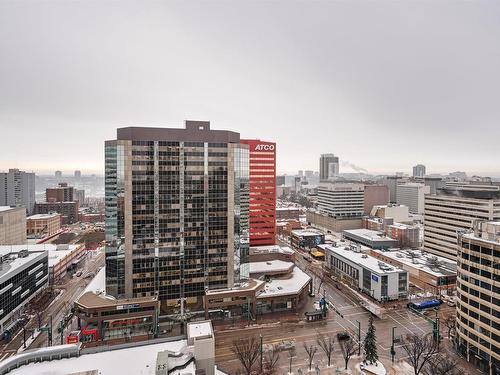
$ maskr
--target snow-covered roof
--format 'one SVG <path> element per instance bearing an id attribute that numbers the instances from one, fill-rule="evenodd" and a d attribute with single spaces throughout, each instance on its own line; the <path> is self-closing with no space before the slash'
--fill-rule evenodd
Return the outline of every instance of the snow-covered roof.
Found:
<path id="1" fill-rule="evenodd" d="M 16 249 L 16 245 L 10 246 L 0 246 L 0 258 L 4 258 L 4 261 L 0 263 L 0 283 L 6 281 L 15 274 L 25 269 L 35 262 L 47 255 L 43 250 L 35 252 L 29 252 L 25 257 L 19 257 L 19 251 L 23 249 Z"/>
<path id="2" fill-rule="evenodd" d="M 264 253 L 278 253 L 293 254 L 294 252 L 291 248 L 287 246 L 273 245 L 269 245 L 265 246 L 254 246 L 250 247 L 250 252 L 251 254 Z"/>
<path id="3" fill-rule="evenodd" d="M 98 294 L 104 292 L 105 292 L 106 288 L 105 281 L 105 267 L 102 267 L 100 270 L 91 281 L 84 290 L 81 294 L 80 296 L 88 292 L 92 292 Z"/>
<path id="4" fill-rule="evenodd" d="M 319 245 L 318 247 L 325 251 L 325 252 L 338 258 L 342 258 L 347 263 L 355 264 L 369 270 L 377 275 L 381 275 L 393 273 L 407 272 L 403 270 L 388 264 L 355 248 L 341 245 L 339 246 L 326 245 Z"/>
<path id="5" fill-rule="evenodd" d="M 200 322 L 196 322 L 188 323 L 187 329 L 188 333 L 188 337 L 189 339 L 194 338 L 201 338 L 212 337 L 213 335 L 213 331 L 211 323 L 211 321 L 204 321 Z"/>
<path id="6" fill-rule="evenodd" d="M 286 272 L 290 270 L 290 268 L 294 266 L 294 263 L 280 260 L 270 260 L 272 261 L 254 262 L 249 262 L 249 270 L 250 274 L 261 273 L 273 273 Z"/>
<path id="7" fill-rule="evenodd" d="M 434 276 L 448 276 L 456 274 L 457 266 L 457 262 L 446 258 L 427 253 L 420 250 L 392 250 L 388 251 L 376 250 L 371 250 L 382 255 L 413 269 L 418 269 L 426 272 Z M 431 268 L 428 261 L 432 258 L 436 258 L 438 262 L 437 266 Z"/>
<path id="8" fill-rule="evenodd" d="M 20 245 L 6 245 L 0 246 L 0 253 L 5 252 L 18 252 L 22 250 L 26 250 L 30 253 L 37 253 L 45 251 L 48 251 L 48 259 L 49 267 L 56 265 L 59 261 L 72 252 L 83 246 L 83 244 L 22 244 Z"/>
<path id="9" fill-rule="evenodd" d="M 299 293 L 310 282 L 311 278 L 307 274 L 297 267 L 294 267 L 292 272 L 289 277 L 285 278 L 279 278 L 273 279 L 265 284 L 264 290 L 256 298 L 267 298 L 271 297 L 282 296 Z"/>
<path id="10" fill-rule="evenodd" d="M 168 350 L 174 352 L 178 352 L 187 345 L 185 340 L 170 342 L 151 345 L 147 345 L 124 349 L 115 350 L 92 354 L 87 354 L 74 358 L 48 361 L 39 363 L 35 363 L 20 367 L 10 372 L 9 375 L 30 375 L 34 374 L 43 375 L 66 375 L 70 373 L 76 373 L 97 370 L 100 375 L 116 375 L 131 374 L 154 375 L 156 372 L 156 361 L 158 352 Z M 193 362 L 179 372 L 186 374 L 194 375 L 196 370 Z"/>

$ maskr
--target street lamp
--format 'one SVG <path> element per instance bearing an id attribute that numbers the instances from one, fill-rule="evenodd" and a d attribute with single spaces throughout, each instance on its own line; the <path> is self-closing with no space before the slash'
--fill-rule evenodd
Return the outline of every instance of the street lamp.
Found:
<path id="1" fill-rule="evenodd" d="M 361 325 L 360 321 L 356 320 L 356 321 L 358 325 L 358 356 L 362 355 L 361 354 Z"/>
<path id="2" fill-rule="evenodd" d="M 391 349 L 390 354 L 391 352 L 391 357 L 392 363 L 394 363 L 395 355 L 396 354 L 395 349 L 395 331 L 396 327 L 394 325 L 392 328 L 392 342 Z"/>

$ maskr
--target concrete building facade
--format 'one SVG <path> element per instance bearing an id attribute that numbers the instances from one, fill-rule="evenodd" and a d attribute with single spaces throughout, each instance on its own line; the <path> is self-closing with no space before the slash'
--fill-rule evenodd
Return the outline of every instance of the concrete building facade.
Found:
<path id="1" fill-rule="evenodd" d="M 425 165 L 419 164 L 417 164 L 417 165 L 413 167 L 413 177 L 424 177 L 426 174 L 426 169 Z"/>
<path id="2" fill-rule="evenodd" d="M 26 210 L 22 207 L 18 207 L 0 206 L 0 245 L 13 245 L 25 243 L 27 238 L 26 225 Z"/>
<path id="3" fill-rule="evenodd" d="M 482 220 L 500 220 L 500 192 L 496 191 L 484 191 L 455 189 L 451 190 L 441 189 L 440 195 L 428 195 L 425 197 L 424 228 L 424 246 L 427 251 L 451 259 L 455 259 L 457 254 L 457 231 L 473 229 L 474 222 Z"/>
<path id="4" fill-rule="evenodd" d="M 425 199 L 425 195 L 430 193 L 430 187 L 423 184 L 417 183 L 398 184 L 397 190 L 397 194 L 396 203 L 400 205 L 404 205 L 408 207 L 410 213 L 415 214 L 424 214 Z"/>
<path id="5" fill-rule="evenodd" d="M 458 266 L 457 293 L 458 300 L 457 309 L 457 344 L 459 352 L 470 362 L 477 366 L 484 373 L 493 375 L 500 374 L 500 272 L 498 268 L 500 261 L 500 222 L 485 222 L 477 222 L 473 230 L 459 233 L 457 261 Z"/>
<path id="6" fill-rule="evenodd" d="M 319 212 L 325 215 L 336 218 L 350 218 L 357 217 L 361 218 L 364 214 L 364 185 L 352 183 L 321 183 L 318 189 L 318 208 Z"/>

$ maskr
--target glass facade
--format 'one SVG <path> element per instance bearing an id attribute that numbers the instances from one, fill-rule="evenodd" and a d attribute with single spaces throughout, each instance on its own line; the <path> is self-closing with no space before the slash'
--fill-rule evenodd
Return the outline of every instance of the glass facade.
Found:
<path id="1" fill-rule="evenodd" d="M 107 293 L 116 297 L 122 297 L 125 295 L 124 250 L 124 217 L 125 213 L 124 202 L 125 185 L 124 184 L 124 166 L 125 158 L 123 145 L 118 145 L 116 141 L 106 142 L 105 151 L 105 226 L 106 230 L 105 234 L 106 246 L 106 283 Z"/>
<path id="2" fill-rule="evenodd" d="M 178 305 L 179 299 L 185 298 L 186 303 L 200 306 L 205 290 L 227 287 L 248 278 L 249 216 L 249 189 L 248 148 L 237 143 L 219 142 L 205 142 L 131 139 L 106 142 L 106 277 L 108 293 L 118 297 L 138 297 L 157 296 L 162 303 L 162 310 L 166 311 Z"/>

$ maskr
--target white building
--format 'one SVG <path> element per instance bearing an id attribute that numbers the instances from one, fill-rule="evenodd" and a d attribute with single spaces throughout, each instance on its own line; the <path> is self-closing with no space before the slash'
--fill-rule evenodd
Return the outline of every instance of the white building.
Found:
<path id="1" fill-rule="evenodd" d="M 393 222 L 402 223 L 410 223 L 414 221 L 409 215 L 409 210 L 408 206 L 392 204 L 387 205 L 377 205 L 373 207 L 370 216 L 374 217 L 378 217 L 383 219 L 392 218 Z"/>
<path id="2" fill-rule="evenodd" d="M 417 183 L 408 183 L 404 184 L 398 185 L 397 189 L 396 200 L 397 204 L 402 205 L 408 206 L 410 213 L 417 214 L 424 214 L 425 195 L 430 193 L 430 187 L 423 184 Z"/>
<path id="3" fill-rule="evenodd" d="M 353 245 L 347 242 L 338 242 L 336 246 L 328 245 L 320 245 L 319 247 L 325 252 L 326 258 L 326 266 L 333 272 L 352 285 L 351 286 L 360 290 L 369 295 L 378 301 L 396 300 L 407 296 L 409 279 L 407 271 L 397 268 L 386 263 L 359 250 L 359 247 Z"/>
<path id="4" fill-rule="evenodd" d="M 330 217 L 339 218 L 360 217 L 364 215 L 364 185 L 352 183 L 321 183 L 318 188 L 318 208 L 321 213 Z"/>
<path id="5" fill-rule="evenodd" d="M 15 169 L 10 169 L 6 172 L 0 173 L 0 206 L 4 205 L 7 206 L 22 206 L 26 208 L 28 216 L 34 214 L 35 198 L 35 173 L 29 173 Z"/>
<path id="6" fill-rule="evenodd" d="M 500 220 L 500 192 L 483 190 L 479 189 L 475 190 L 471 187 L 465 188 L 460 187 L 456 189 L 442 189 L 440 195 L 426 195 L 425 200 L 424 225 L 424 246 L 426 250 L 434 254 L 443 256 L 452 259 L 456 259 L 457 249 L 457 231 L 472 229 L 475 222 L 481 220 L 491 221 Z"/>
<path id="7" fill-rule="evenodd" d="M 426 174 L 426 169 L 425 165 L 419 164 L 413 167 L 413 177 L 424 177 Z"/>

